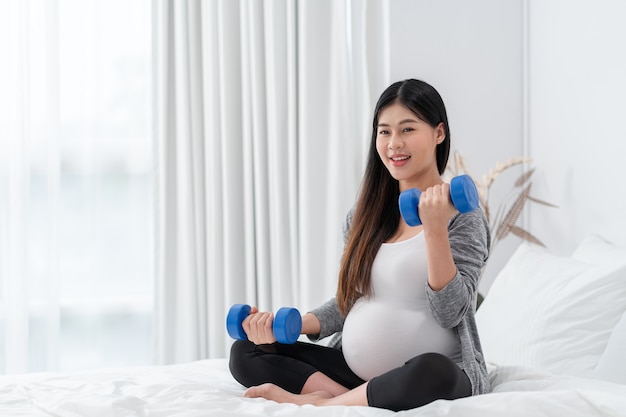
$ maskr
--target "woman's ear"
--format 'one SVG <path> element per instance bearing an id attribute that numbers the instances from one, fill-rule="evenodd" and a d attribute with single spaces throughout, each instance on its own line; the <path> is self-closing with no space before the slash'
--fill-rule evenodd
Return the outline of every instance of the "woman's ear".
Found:
<path id="1" fill-rule="evenodd" d="M 446 137 L 444 123 L 440 122 L 437 126 L 435 130 L 435 135 L 437 143 L 437 144 L 441 144 L 445 139 Z"/>

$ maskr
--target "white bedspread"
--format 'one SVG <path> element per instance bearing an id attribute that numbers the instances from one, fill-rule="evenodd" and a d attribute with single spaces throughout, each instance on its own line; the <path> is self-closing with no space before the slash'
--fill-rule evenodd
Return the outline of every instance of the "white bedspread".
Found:
<path id="1" fill-rule="evenodd" d="M 421 408 L 398 413 L 367 407 L 321 407 L 280 404 L 260 399 L 242 399 L 243 388 L 231 378 L 225 360 L 213 359 L 178 365 L 100 370 L 94 372 L 0 376 L 0 416 L 67 417 L 178 416 L 182 417 L 231 416 L 330 417 L 421 416 L 506 417 L 527 416 L 581 417 L 602 416 L 626 416 L 626 386 L 598 380 L 552 375 L 541 371 L 519 367 L 491 367 L 490 373 L 494 393 L 452 401 L 438 401 Z"/>

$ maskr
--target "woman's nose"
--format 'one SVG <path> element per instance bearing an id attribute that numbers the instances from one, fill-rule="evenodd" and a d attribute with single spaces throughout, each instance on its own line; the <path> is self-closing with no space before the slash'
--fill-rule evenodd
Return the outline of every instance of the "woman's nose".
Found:
<path id="1" fill-rule="evenodd" d="M 388 149 L 393 150 L 402 148 L 404 144 L 396 135 L 393 134 L 389 136 L 389 138 Z"/>

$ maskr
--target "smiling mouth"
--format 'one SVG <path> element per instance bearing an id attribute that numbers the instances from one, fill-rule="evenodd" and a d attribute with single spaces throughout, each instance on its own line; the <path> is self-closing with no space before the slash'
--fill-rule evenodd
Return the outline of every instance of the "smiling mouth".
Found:
<path id="1" fill-rule="evenodd" d="M 402 156 L 398 157 L 391 157 L 390 159 L 395 162 L 398 162 L 407 160 L 411 157 L 409 156 Z"/>

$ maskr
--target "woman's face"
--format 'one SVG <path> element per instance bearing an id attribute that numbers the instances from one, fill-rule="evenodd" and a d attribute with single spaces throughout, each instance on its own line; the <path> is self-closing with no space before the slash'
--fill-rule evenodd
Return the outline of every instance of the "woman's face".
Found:
<path id="1" fill-rule="evenodd" d="M 445 139 L 445 133 L 443 123 L 434 128 L 417 117 L 411 110 L 399 103 L 395 103 L 386 107 L 379 113 L 376 142 L 377 149 L 379 156 L 393 178 L 399 181 L 401 190 L 413 187 L 418 187 L 425 182 L 431 182 L 435 178 L 439 178 L 439 174 L 436 159 L 436 146 Z"/>

